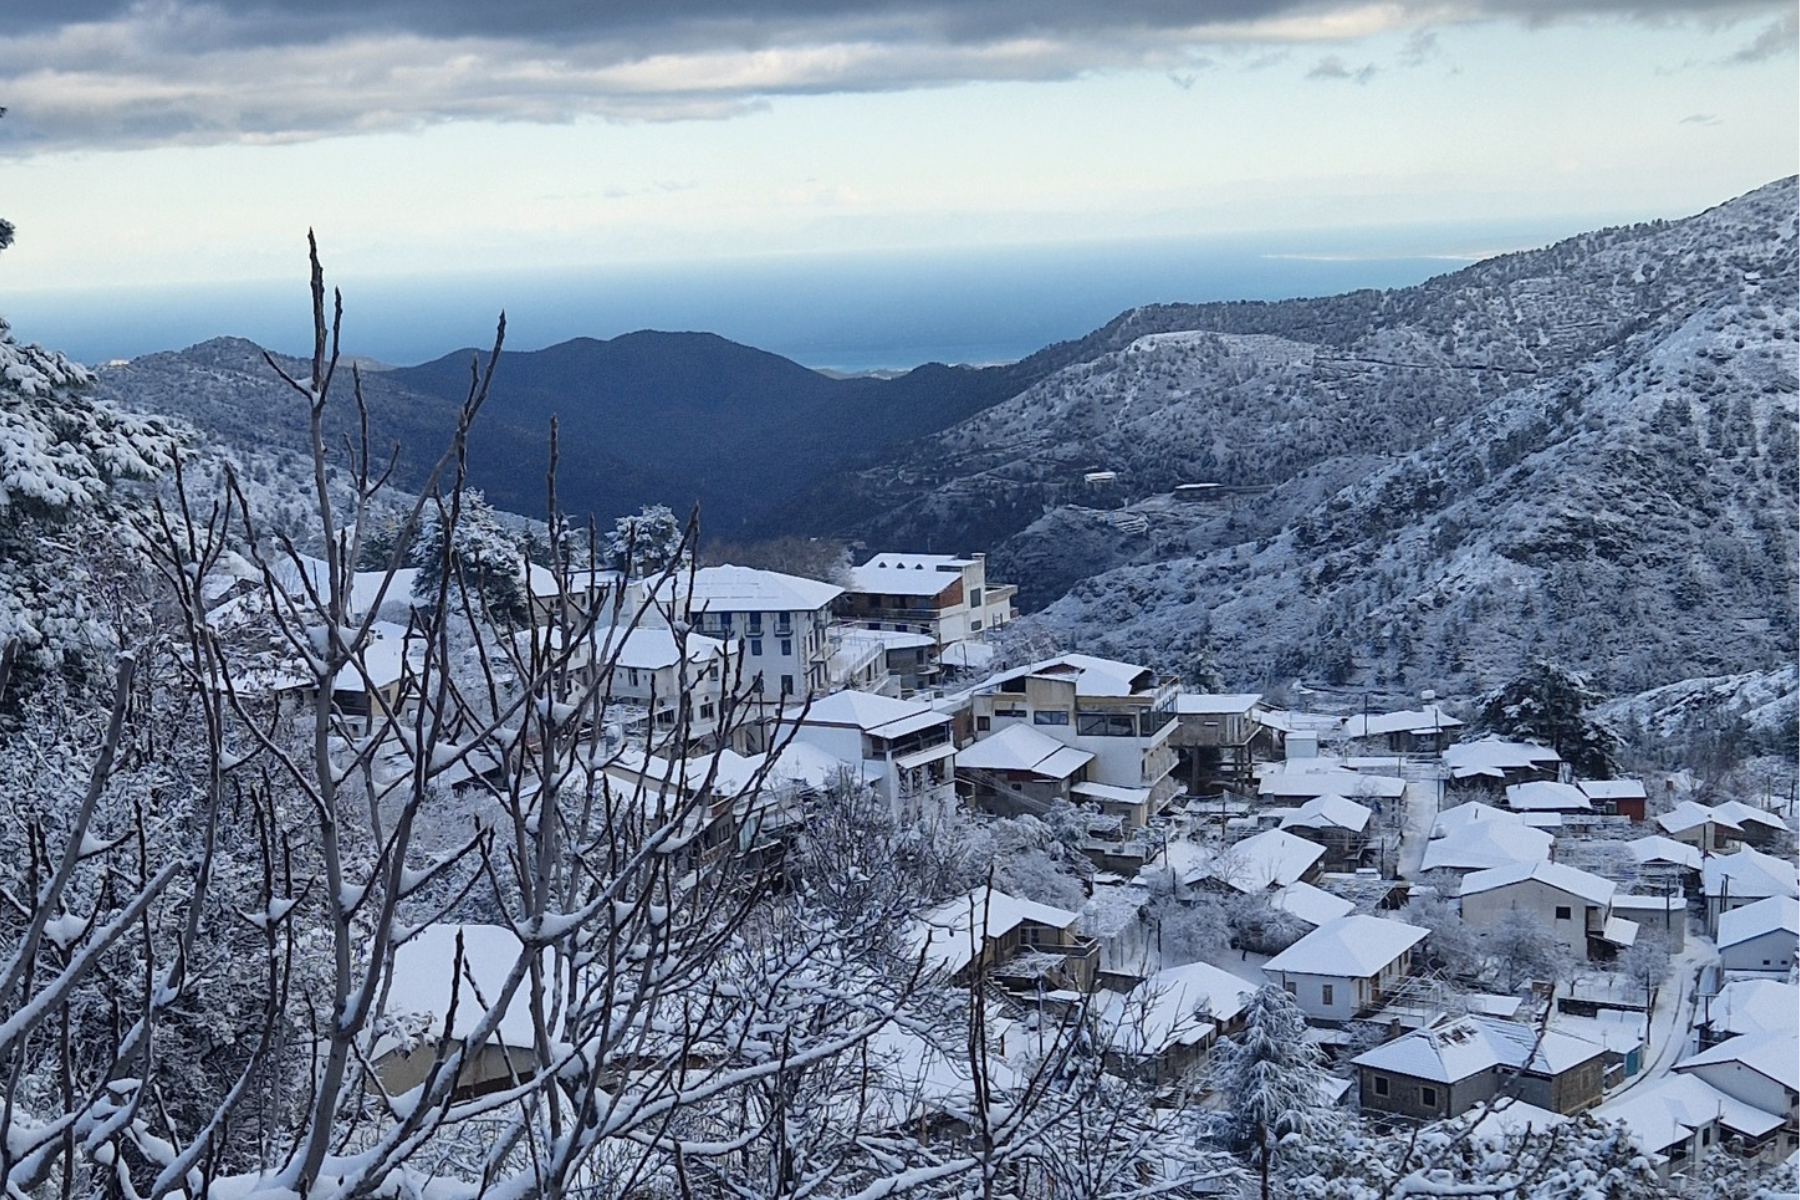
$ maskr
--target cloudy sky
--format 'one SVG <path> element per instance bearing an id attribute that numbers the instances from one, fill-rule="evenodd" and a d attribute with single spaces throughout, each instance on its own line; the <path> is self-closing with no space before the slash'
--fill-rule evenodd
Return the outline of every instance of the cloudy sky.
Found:
<path id="1" fill-rule="evenodd" d="M 314 226 L 341 276 L 427 276 L 446 271 L 1094 241 L 1385 226 L 1464 228 L 1507 221 L 1591 222 L 1686 214 L 1797 169 L 1795 5 L 1671 0 L 752 0 L 9 0 L 0 54 L 0 212 L 19 226 L 18 244 L 0 259 L 0 306 L 34 291 L 290 277 L 305 228 Z"/>

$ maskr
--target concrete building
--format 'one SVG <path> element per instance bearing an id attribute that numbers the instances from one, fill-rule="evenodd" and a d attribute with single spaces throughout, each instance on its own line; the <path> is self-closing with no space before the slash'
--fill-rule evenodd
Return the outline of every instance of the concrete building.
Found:
<path id="1" fill-rule="evenodd" d="M 980 639 L 1015 616 L 1016 586 L 987 582 L 985 555 L 956 556 L 882 552 L 852 571 L 851 584 L 838 606 L 843 619 L 869 628 L 928 634 L 940 648 L 963 640 Z"/>
<path id="2" fill-rule="evenodd" d="M 1169 805 L 1182 790 L 1173 773 L 1177 758 L 1170 742 L 1177 726 L 1174 704 L 1178 682 L 1135 665 L 1073 653 L 996 675 L 975 688 L 970 697 L 976 741 L 1014 725 L 1022 725 L 1092 757 L 1087 767 L 1087 783 L 1124 792 L 1112 798 L 1112 809 L 1137 828 Z"/>
<path id="3" fill-rule="evenodd" d="M 1427 930 L 1401 922 L 1356 913 L 1322 925 L 1264 964 L 1265 975 L 1289 992 L 1309 1018 L 1332 1022 L 1348 1021 L 1377 1008 L 1410 975 L 1412 950 L 1427 936 Z"/>
<path id="4" fill-rule="evenodd" d="M 863 781 L 873 785 L 897 818 L 912 819 L 945 811 L 954 804 L 956 756 L 951 717 L 923 704 L 864 692 L 842 691 L 784 711 L 773 742 L 779 745 L 790 733 L 795 741 L 804 742 L 850 765 Z"/>
<path id="5" fill-rule="evenodd" d="M 1362 1110 L 1426 1121 L 1456 1117 L 1477 1104 L 1505 1095 L 1550 1112 L 1569 1115 L 1594 1107 L 1602 1099 L 1605 1047 L 1565 1033 L 1479 1017 L 1464 1017 L 1436 1027 L 1415 1030 L 1352 1059 L 1358 1073 Z"/>
<path id="6" fill-rule="evenodd" d="M 1540 922 L 1581 959 L 1608 957 L 1609 949 L 1629 945 L 1637 933 L 1636 924 L 1613 916 L 1611 906 L 1617 885 L 1595 874 L 1553 862 L 1541 860 L 1472 872 L 1463 878 L 1460 893 L 1461 914 L 1465 923 L 1482 932 L 1494 930 L 1511 913 L 1521 910 Z"/>

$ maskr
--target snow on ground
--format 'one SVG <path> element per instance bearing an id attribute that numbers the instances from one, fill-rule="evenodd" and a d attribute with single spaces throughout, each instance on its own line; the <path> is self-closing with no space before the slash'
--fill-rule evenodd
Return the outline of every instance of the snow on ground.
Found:
<path id="1" fill-rule="evenodd" d="M 1418 877 L 1427 842 L 1437 819 L 1441 802 L 1442 779 L 1435 774 L 1425 778 L 1408 778 L 1404 797 L 1405 811 L 1397 875 L 1405 880 Z"/>
<path id="2" fill-rule="evenodd" d="M 1666 1076 L 1675 1064 L 1686 1056 L 1693 1044 L 1693 1021 L 1698 1002 L 1697 985 L 1702 969 L 1717 962 L 1717 953 L 1711 942 L 1701 936 L 1689 935 L 1682 953 L 1673 958 L 1668 983 L 1660 990 L 1652 1013 L 1650 1043 L 1646 1050 L 1646 1062 L 1641 1070 L 1607 1098 L 1595 1111 L 1597 1118 L 1606 1119 L 1610 1109 L 1641 1085 Z"/>

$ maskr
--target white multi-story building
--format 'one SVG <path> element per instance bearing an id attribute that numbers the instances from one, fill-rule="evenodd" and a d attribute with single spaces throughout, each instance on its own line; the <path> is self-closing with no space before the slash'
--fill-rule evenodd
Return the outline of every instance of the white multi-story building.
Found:
<path id="1" fill-rule="evenodd" d="M 697 632 L 730 645 L 733 674 L 740 677 L 749 694 L 767 698 L 798 697 L 821 693 L 828 687 L 828 664 L 833 650 L 828 638 L 832 604 L 844 591 L 835 585 L 767 570 L 727 565 L 697 569 L 690 589 L 684 577 L 673 590 L 686 596 L 671 609 L 684 612 Z"/>
<path id="2" fill-rule="evenodd" d="M 970 702 L 977 740 L 1019 722 L 1072 748 L 1092 754 L 1085 779 L 1104 811 L 1120 816 L 1132 827 L 1142 827 L 1150 817 L 1164 810 L 1182 790 L 1172 774 L 1177 756 L 1170 743 L 1178 724 L 1175 706 L 1180 684 L 1172 677 L 1159 677 L 1150 668 L 1079 654 L 1070 654 L 996 675 L 975 689 Z"/>
<path id="3" fill-rule="evenodd" d="M 973 638 L 978 639 L 1015 616 L 1016 586 L 988 584 L 984 554 L 963 557 L 924 554 L 882 553 L 852 571 L 852 585 L 839 605 L 845 619 L 869 628 L 921 633 L 932 636 L 940 647 Z"/>
<path id="4" fill-rule="evenodd" d="M 775 739 L 778 744 L 791 734 L 794 742 L 810 745 L 842 761 L 881 795 L 897 818 L 912 819 L 945 811 L 954 803 L 955 749 L 952 718 L 921 703 L 848 689 L 784 711 Z"/>

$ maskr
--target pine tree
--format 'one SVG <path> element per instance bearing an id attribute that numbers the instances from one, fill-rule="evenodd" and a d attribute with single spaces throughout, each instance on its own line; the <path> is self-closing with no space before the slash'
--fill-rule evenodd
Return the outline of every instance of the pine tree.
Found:
<path id="1" fill-rule="evenodd" d="M 1531 660 L 1519 676 L 1481 699 L 1477 727 L 1506 736 L 1548 744 L 1583 778 L 1610 779 L 1617 769 L 1618 738 L 1610 728 L 1589 714 L 1599 698 L 1582 676 L 1541 658 Z"/>
<path id="2" fill-rule="evenodd" d="M 1242 1031 L 1213 1048 L 1212 1082 L 1221 1099 L 1220 1116 L 1223 1137 L 1233 1148 L 1250 1153 L 1260 1174 L 1262 1199 L 1269 1200 L 1272 1161 L 1284 1140 L 1311 1136 L 1325 1124 L 1325 1111 L 1317 1089 L 1323 1059 L 1318 1048 L 1307 1039 L 1307 1020 L 1292 998 L 1279 987 L 1266 986 L 1255 992 L 1246 1005 Z"/>

